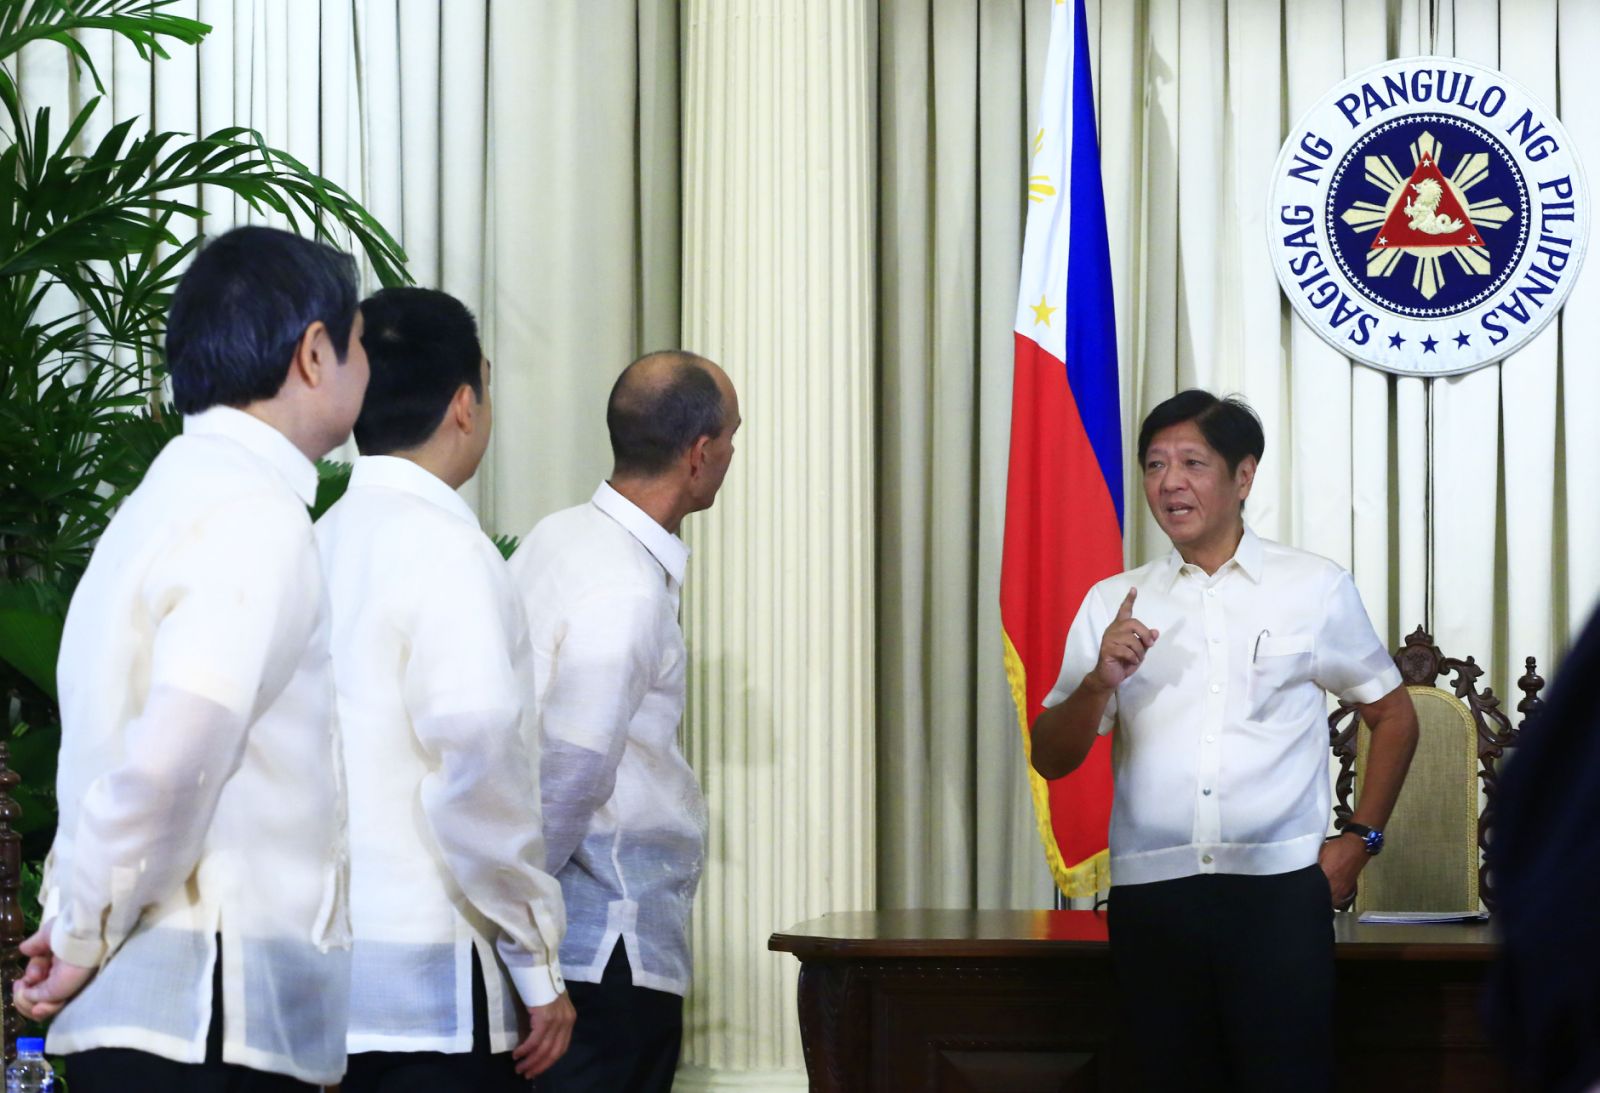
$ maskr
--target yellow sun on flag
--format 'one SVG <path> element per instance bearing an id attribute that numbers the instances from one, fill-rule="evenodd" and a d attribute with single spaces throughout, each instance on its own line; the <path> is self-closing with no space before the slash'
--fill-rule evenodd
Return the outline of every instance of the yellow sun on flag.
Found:
<path id="1" fill-rule="evenodd" d="M 1029 175 L 1028 186 L 1028 198 L 1030 202 L 1041 203 L 1047 198 L 1055 196 L 1056 191 L 1048 175 L 1044 174 Z M 1042 128 L 1036 133 L 1033 143 L 1032 154 L 1036 157 L 1041 149 L 1045 132 Z"/>
<path id="2" fill-rule="evenodd" d="M 1035 323 L 1050 326 L 1051 315 L 1060 308 L 1048 306 L 1046 297 L 1042 294 L 1038 305 L 1028 305 L 1035 314 Z"/>

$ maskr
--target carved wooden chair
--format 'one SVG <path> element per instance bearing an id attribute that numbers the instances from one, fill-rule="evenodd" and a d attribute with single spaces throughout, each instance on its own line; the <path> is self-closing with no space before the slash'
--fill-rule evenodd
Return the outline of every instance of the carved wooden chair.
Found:
<path id="1" fill-rule="evenodd" d="M 1383 852 L 1365 867 L 1353 903 L 1355 910 L 1461 912 L 1495 909 L 1492 879 L 1483 865 L 1483 852 L 1492 836 L 1498 785 L 1498 764 L 1506 749 L 1515 745 L 1520 728 L 1539 708 L 1544 680 L 1537 675 L 1535 658 L 1526 657 L 1526 670 L 1517 685 L 1524 695 L 1516 710 L 1522 718 L 1515 729 L 1491 687 L 1477 687 L 1484 670 L 1471 657 L 1461 660 L 1444 656 L 1428 633 L 1418 626 L 1393 657 L 1417 710 L 1419 744 L 1398 803 L 1384 830 L 1388 838 Z M 1330 745 L 1339 765 L 1335 791 L 1335 826 L 1341 829 L 1352 817 L 1352 791 L 1358 801 L 1370 738 L 1353 706 L 1342 704 L 1329 717 Z M 1440 678 L 1453 673 L 1449 691 L 1439 685 Z"/>
<path id="2" fill-rule="evenodd" d="M 3 1002 L 3 1059 L 1 1067 L 15 1058 L 15 1042 L 21 1030 L 21 1018 L 12 1001 L 12 982 L 20 977 L 25 962 L 16 949 L 27 935 L 20 896 L 21 872 L 21 836 L 15 825 L 21 814 L 21 808 L 12 795 L 21 777 L 8 768 L 9 744 L 0 741 L 0 981 L 0 998 Z"/>

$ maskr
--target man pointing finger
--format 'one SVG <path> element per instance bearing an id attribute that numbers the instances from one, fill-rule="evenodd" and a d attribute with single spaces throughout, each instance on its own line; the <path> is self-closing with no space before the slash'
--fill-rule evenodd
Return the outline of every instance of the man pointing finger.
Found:
<path id="1" fill-rule="evenodd" d="M 1260 423 L 1243 401 L 1188 390 L 1154 408 L 1141 427 L 1138 446 L 1147 503 L 1175 549 L 1157 560 L 1092 587 L 1069 631 L 1060 676 L 1032 730 L 1032 763 L 1044 778 L 1062 777 L 1083 762 L 1099 734 L 1112 734 L 1114 795 L 1110 832 L 1110 942 L 1120 990 L 1151 1090 L 1306 1091 L 1330 1089 L 1333 974 L 1331 907 L 1349 897 L 1364 861 L 1377 851 L 1416 743 L 1416 716 L 1387 650 L 1374 632 L 1349 574 L 1327 559 L 1256 537 L 1242 515 L 1265 444 Z M 1325 699 L 1328 692 L 1357 705 L 1372 734 L 1361 802 L 1345 833 L 1324 842 L 1330 810 Z"/>
<path id="2" fill-rule="evenodd" d="M 1093 676 L 1107 691 L 1113 689 L 1134 673 L 1143 661 L 1146 653 L 1159 636 L 1159 631 L 1147 627 L 1131 614 L 1138 590 L 1131 586 L 1117 613 L 1115 620 L 1106 630 L 1101 647 L 1101 660 Z"/>

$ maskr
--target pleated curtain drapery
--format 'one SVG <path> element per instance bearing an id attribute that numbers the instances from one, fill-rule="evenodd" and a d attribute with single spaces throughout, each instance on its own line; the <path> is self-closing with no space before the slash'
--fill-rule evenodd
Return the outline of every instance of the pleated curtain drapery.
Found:
<path id="1" fill-rule="evenodd" d="M 354 194 L 401 241 L 416 283 L 456 294 L 477 313 L 493 371 L 497 422 L 485 466 L 463 491 L 492 532 L 521 535 L 549 511 L 584 500 L 610 468 L 603 405 L 616 374 L 643 349 L 676 345 L 679 333 L 678 25 L 676 5 L 667 0 L 588 0 L 584 3 L 492 3 L 486 0 L 182 0 L 169 10 L 214 28 L 197 49 L 176 45 L 152 63 L 106 31 L 83 35 L 107 85 L 107 97 L 82 140 L 89 146 L 117 120 L 140 115 L 152 129 L 198 134 L 246 125 Z M 51 106 L 59 124 L 95 92 L 86 74 L 69 68 L 65 49 L 48 41 L 27 46 L 20 65 L 23 95 L 31 105 Z M 256 215 L 232 195 L 206 193 L 204 230 L 211 235 L 248 220 L 284 225 L 273 215 Z"/>
<path id="2" fill-rule="evenodd" d="M 1551 668 L 1600 593 L 1600 465 L 1582 447 L 1600 412 L 1600 372 L 1589 359 L 1600 319 L 1600 272 L 1589 262 L 1562 317 L 1509 361 L 1451 380 L 1395 379 L 1344 359 L 1293 318 L 1274 279 L 1265 237 L 1269 178 L 1284 131 L 1345 75 L 1387 58 L 1435 51 L 1501 69 L 1557 110 L 1583 159 L 1600 155 L 1599 5 L 1570 0 L 1089 0 L 1090 37 L 1113 268 L 1125 446 L 1151 405 L 1191 384 L 1244 394 L 1263 416 L 1268 446 L 1247 515 L 1260 534 L 1325 554 L 1352 570 L 1380 633 L 1392 645 L 1424 623 L 1449 655 L 1476 655 L 1498 695 L 1511 694 L 1525 654 Z M 187 133 L 246 124 L 352 191 L 401 238 L 417 281 L 461 295 L 479 314 L 494 372 L 497 430 L 488 462 L 466 492 L 491 532 L 521 534 L 545 513 L 583 499 L 609 468 L 602 406 L 615 375 L 634 354 L 684 337 L 685 253 L 722 254 L 725 240 L 693 236 L 725 222 L 708 190 L 698 222 L 684 219 L 684 9 L 666 0 L 185 0 L 174 8 L 216 27 L 205 43 L 151 64 L 102 33 L 85 36 L 109 83 L 109 101 L 85 140 L 130 114 Z M 878 906 L 1044 907 L 1051 899 L 1001 659 L 998 593 L 1016 294 L 1030 150 L 1052 0 L 881 0 L 817 8 L 841 27 L 867 12 L 870 107 L 830 116 L 832 148 L 867 148 L 872 201 L 857 232 L 772 233 L 773 246 L 851 248 L 871 263 L 870 445 L 873 565 L 858 693 L 874 694 L 875 799 L 858 808 L 806 783 L 875 860 Z M 692 1032 L 693 1061 L 745 1058 L 797 1068 L 791 993 L 763 980 L 758 996 L 786 1007 L 780 1019 L 751 1021 L 759 1049 L 732 1051 L 710 1026 Z M 57 45 L 31 45 L 20 65 L 26 99 L 65 114 L 93 91 Z M 716 301 L 749 297 L 751 314 L 790 314 L 727 283 L 749 264 L 697 261 L 695 332 L 716 338 Z M 819 486 L 761 501 L 775 528 L 846 512 L 845 491 Z M 1147 511 L 1129 450 L 1126 560 L 1135 565 L 1168 549 Z M 697 98 L 708 126 L 724 115 L 790 124 L 774 102 L 719 113 L 714 86 Z M 685 586 L 686 613 L 710 634 L 717 580 Z M 773 861 L 817 855 L 820 842 L 777 830 Z M 248 209 L 208 194 L 209 232 L 245 221 Z M 707 128 L 697 148 L 732 162 L 754 151 Z M 706 522 L 709 554 L 739 515 Z M 793 696 L 750 693 L 751 706 L 785 709 Z M 774 867 L 774 889 L 793 894 L 796 874 Z M 770 143 L 791 151 L 806 135 L 785 129 Z M 699 164 L 701 179 L 722 178 L 728 161 Z M 792 923 L 741 924 L 751 937 Z M 691 649 L 691 678 L 714 670 Z M 747 435 L 776 426 L 748 413 Z M 821 562 L 792 580 L 826 579 Z"/>
<path id="3" fill-rule="evenodd" d="M 1287 127 L 1345 76 L 1389 58 L 1435 52 L 1500 69 L 1558 111 L 1582 159 L 1600 163 L 1600 75 L 1588 60 L 1600 46 L 1600 6 L 1568 0 L 1090 0 L 1088 7 L 1121 364 L 1128 564 L 1139 564 L 1169 549 L 1145 506 L 1131 448 L 1144 412 L 1189 385 L 1245 394 L 1263 418 L 1268 445 L 1246 516 L 1260 534 L 1326 555 L 1352 570 L 1379 633 L 1392 646 L 1422 623 L 1450 656 L 1476 656 L 1497 694 L 1512 697 L 1528 654 L 1549 671 L 1600 595 L 1600 467 L 1582 447 L 1600 412 L 1600 373 L 1592 358 L 1600 306 L 1600 271 L 1590 259 L 1561 318 L 1506 362 L 1451 380 L 1398 379 L 1348 361 L 1290 315 L 1268 257 L 1265 217 L 1270 174 Z M 1015 301 L 1028 158 L 1050 6 L 1046 1 L 884 3 L 879 4 L 878 762 L 880 903 L 886 906 L 1048 906 L 1050 890 L 1027 802 L 1015 715 L 1004 687 L 997 605 Z"/>
<path id="4" fill-rule="evenodd" d="M 1052 887 L 1035 827 L 1017 726 L 1001 658 L 999 580 L 1008 452 L 1014 317 L 1026 203 L 1027 158 L 1049 31 L 1050 3 L 880 3 L 879 7 L 878 96 L 878 324 L 877 491 L 879 903 L 886 907 L 1049 907 Z"/>

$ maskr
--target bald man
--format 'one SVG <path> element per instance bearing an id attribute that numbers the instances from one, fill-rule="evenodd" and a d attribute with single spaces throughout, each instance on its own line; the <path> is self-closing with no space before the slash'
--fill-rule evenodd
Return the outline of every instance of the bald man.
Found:
<path id="1" fill-rule="evenodd" d="M 687 924 L 704 853 L 707 810 L 696 778 L 678 748 L 677 733 L 684 705 L 686 653 L 677 614 L 689 550 L 677 535 L 684 516 L 711 507 L 730 464 L 740 418 L 737 395 L 723 370 L 694 354 L 673 351 L 648 354 L 627 367 L 614 385 L 606 411 L 615 469 L 587 503 L 549 516 L 533 529 L 510 562 L 531 623 L 542 752 L 541 789 L 548 869 L 562 884 L 569 924 L 560 956 L 577 1019 L 571 1048 L 535 1087 L 543 1093 L 670 1090 L 682 1039 L 682 1000 L 691 976 Z"/>

